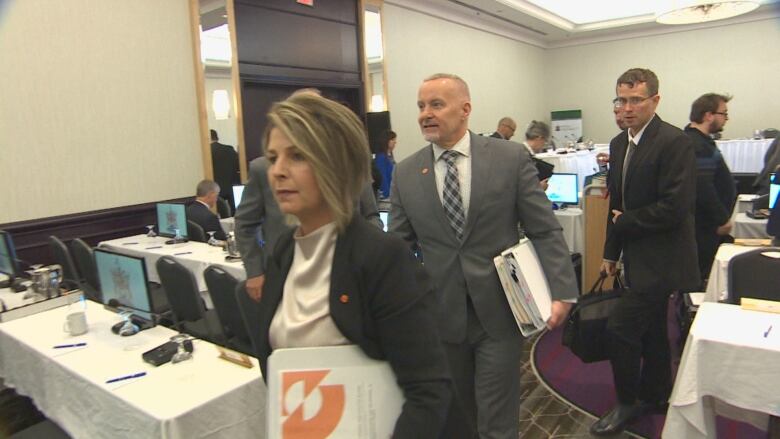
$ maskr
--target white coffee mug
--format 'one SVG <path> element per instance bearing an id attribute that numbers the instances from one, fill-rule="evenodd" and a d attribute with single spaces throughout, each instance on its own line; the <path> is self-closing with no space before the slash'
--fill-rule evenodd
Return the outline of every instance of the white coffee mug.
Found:
<path id="1" fill-rule="evenodd" d="M 85 312 L 83 311 L 78 311 L 67 315 L 66 320 L 63 326 L 63 330 L 74 336 L 80 335 L 85 333 L 88 331 L 88 327 Z"/>

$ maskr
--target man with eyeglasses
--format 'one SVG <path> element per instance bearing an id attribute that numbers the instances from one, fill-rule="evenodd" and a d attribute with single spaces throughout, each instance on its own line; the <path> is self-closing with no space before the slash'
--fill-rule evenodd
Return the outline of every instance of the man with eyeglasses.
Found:
<path id="1" fill-rule="evenodd" d="M 498 121 L 498 125 L 496 130 L 490 137 L 502 139 L 509 140 L 513 137 L 516 130 L 516 124 L 514 120 L 508 117 L 504 117 Z"/>
<path id="2" fill-rule="evenodd" d="M 693 144 L 683 131 L 661 120 L 655 112 L 659 102 L 658 79 L 651 70 L 637 68 L 626 71 L 617 80 L 614 106 L 620 109 L 627 128 L 610 142 L 610 173 L 608 186 L 610 198 L 602 272 L 616 274 L 616 262 L 622 256 L 627 290 L 617 302 L 609 317 L 607 328 L 610 340 L 608 348 L 618 402 L 616 406 L 591 426 L 591 433 L 598 436 L 617 434 L 638 416 L 663 409 L 671 391 L 671 359 L 666 330 L 667 303 L 671 292 L 677 290 L 689 291 L 699 285 L 694 227 L 695 185 L 695 158 Z"/>
<path id="3" fill-rule="evenodd" d="M 715 133 L 720 133 L 728 120 L 728 104 L 732 96 L 710 93 L 701 96 L 693 102 L 690 114 L 690 124 L 685 127 L 684 131 L 694 141 L 697 165 L 696 206 L 695 216 L 696 236 L 700 275 L 703 283 L 708 276 L 716 253 L 720 243 L 733 240 L 729 235 L 732 228 L 731 215 L 736 199 L 736 187 L 730 171 L 712 137 Z"/>

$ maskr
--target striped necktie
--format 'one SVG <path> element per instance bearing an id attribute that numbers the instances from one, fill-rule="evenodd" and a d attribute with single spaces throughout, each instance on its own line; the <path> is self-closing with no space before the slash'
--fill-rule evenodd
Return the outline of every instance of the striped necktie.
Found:
<path id="1" fill-rule="evenodd" d="M 450 149 L 442 153 L 441 158 L 446 162 L 447 170 L 444 181 L 443 196 L 443 205 L 446 215 L 457 238 L 460 241 L 462 237 L 466 221 L 465 214 L 460 188 L 458 173 L 455 163 L 459 153 Z"/>

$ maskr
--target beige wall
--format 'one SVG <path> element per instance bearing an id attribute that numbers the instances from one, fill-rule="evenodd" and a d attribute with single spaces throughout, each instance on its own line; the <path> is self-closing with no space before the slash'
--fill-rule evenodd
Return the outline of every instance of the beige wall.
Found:
<path id="1" fill-rule="evenodd" d="M 469 127 L 477 133 L 494 131 L 498 120 L 505 115 L 517 120 L 518 130 L 515 140 L 521 139 L 525 125 L 532 119 L 549 119 L 542 86 L 544 79 L 544 51 L 539 48 L 385 3 L 383 13 L 391 123 L 398 135 L 397 158 L 401 159 L 418 150 L 424 143 L 417 125 L 417 90 L 423 78 L 438 72 L 455 73 L 467 81 L 470 87 L 473 108 Z"/>
<path id="2" fill-rule="evenodd" d="M 597 142 L 608 142 L 617 132 L 611 107 L 616 78 L 629 67 L 648 67 L 659 76 L 661 100 L 657 112 L 667 122 L 680 127 L 687 123 L 691 102 L 708 91 L 735 95 L 729 106 L 730 119 L 723 133 L 724 138 L 750 137 L 754 129 L 780 127 L 780 90 L 777 86 L 780 69 L 780 26 L 776 18 L 761 21 L 646 37 L 548 50 L 545 54 L 545 86 L 547 91 L 544 101 L 547 112 L 564 109 L 583 109 L 583 135 Z"/>
<path id="3" fill-rule="evenodd" d="M 187 0 L 77 0 L 61 1 L 26 0 L 10 2 L 0 20 L 0 55 L 3 79 L 0 84 L 0 184 L 3 190 L 0 224 L 4 223 L 187 196 L 191 194 L 202 173 L 188 6 Z"/>

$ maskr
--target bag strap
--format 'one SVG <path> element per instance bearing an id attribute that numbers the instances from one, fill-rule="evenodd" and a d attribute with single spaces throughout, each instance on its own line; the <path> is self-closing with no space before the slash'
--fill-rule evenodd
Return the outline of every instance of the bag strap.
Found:
<path id="1" fill-rule="evenodd" d="M 600 272 L 600 276 L 593 285 L 590 290 L 588 294 L 600 294 L 604 292 L 603 285 L 606 280 L 608 276 L 605 272 Z M 624 288 L 623 283 L 620 276 L 622 271 L 617 270 L 615 274 L 615 278 L 619 288 Z"/>

